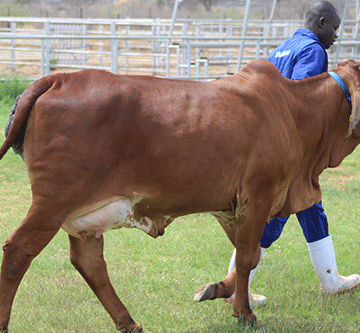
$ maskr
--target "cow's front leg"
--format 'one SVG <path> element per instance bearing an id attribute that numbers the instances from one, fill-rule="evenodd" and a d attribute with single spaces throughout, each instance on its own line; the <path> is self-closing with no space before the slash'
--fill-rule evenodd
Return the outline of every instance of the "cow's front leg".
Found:
<path id="1" fill-rule="evenodd" d="M 254 257 L 254 253 L 256 249 L 256 246 L 254 250 L 249 242 L 251 244 L 249 234 L 247 240 L 241 235 L 237 235 L 236 257 L 235 262 L 236 277 L 235 290 L 235 298 L 233 308 L 233 315 L 237 317 L 245 323 L 253 324 L 256 320 L 256 316 L 253 314 L 249 304 L 248 291 L 248 281 Z M 237 231 L 238 234 L 242 231 Z M 243 228 L 239 228 L 240 230 Z"/>
<path id="2" fill-rule="evenodd" d="M 256 317 L 252 312 L 249 305 L 249 301 L 248 292 L 249 286 L 248 282 L 251 269 L 254 268 L 254 263 L 259 261 L 259 247 L 260 241 L 264 228 L 266 222 L 269 218 L 269 214 L 272 201 L 272 192 L 270 187 L 267 191 L 256 192 L 249 197 L 256 198 L 251 200 L 244 214 L 237 224 L 235 241 L 236 253 L 235 263 L 236 273 L 236 282 L 234 306 L 234 316 L 238 316 L 241 321 L 252 324 L 256 321 Z"/>
<path id="3" fill-rule="evenodd" d="M 79 239 L 69 235 L 70 243 L 70 256 L 71 262 L 83 277 L 94 292 L 115 323 L 116 326 L 119 331 L 125 333 L 143 333 L 142 327 L 132 319 L 128 311 L 116 294 L 112 286 L 108 275 L 105 261 L 103 257 L 103 235 L 99 238 L 91 237 L 86 237 L 85 242 Z"/>

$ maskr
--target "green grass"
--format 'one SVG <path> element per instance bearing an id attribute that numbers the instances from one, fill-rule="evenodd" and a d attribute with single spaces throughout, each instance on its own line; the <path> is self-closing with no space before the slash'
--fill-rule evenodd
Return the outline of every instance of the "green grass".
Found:
<path id="1" fill-rule="evenodd" d="M 6 81 L 0 81 L 0 100 L 2 104 L 8 104 L 12 106 L 14 100 L 17 96 L 21 94 L 30 83 L 26 81 L 26 79 L 25 78 L 21 78 L 17 76 L 13 76 L 15 77 L 1 77 Z M 5 115 L 6 117 L 6 113 L 5 111 Z"/>
<path id="2" fill-rule="evenodd" d="M 230 305 L 218 300 L 196 303 L 192 302 L 194 291 L 201 285 L 224 278 L 233 248 L 214 218 L 204 213 L 178 219 L 166 229 L 165 235 L 155 240 L 138 230 L 126 230 L 110 231 L 105 234 L 105 254 L 111 279 L 115 289 L 135 320 L 142 324 L 147 333 L 197 333 L 264 332 L 327 332 L 360 332 L 360 290 L 334 297 L 320 295 L 319 282 L 312 268 L 303 235 L 296 219 L 291 217 L 280 239 L 266 253 L 251 288 L 253 292 L 264 294 L 268 297 L 268 304 L 255 310 L 259 322 L 253 328 L 240 325 L 231 316 L 232 310 Z M 10 327 L 11 333 L 40 332 L 116 332 L 113 323 L 90 289 L 69 262 L 69 251 L 67 235 L 62 230 L 35 260 L 21 283 L 14 303 Z M 328 218 L 338 261 L 339 272 L 344 275 L 360 272 L 359 256 L 360 244 L 359 222 L 360 152 L 358 149 L 344 161 L 341 167 L 327 171 L 322 175 L 323 202 Z M 9 152 L 0 163 L 0 244 L 4 243 L 6 238 L 23 219 L 30 204 L 30 188 L 24 165 L 20 157 Z M 3 132 L 12 103 L 0 101 L 0 143 L 4 137 Z"/>

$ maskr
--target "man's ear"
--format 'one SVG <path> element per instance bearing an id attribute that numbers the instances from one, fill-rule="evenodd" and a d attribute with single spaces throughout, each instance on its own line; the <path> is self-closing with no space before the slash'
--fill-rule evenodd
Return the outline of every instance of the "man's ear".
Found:
<path id="1" fill-rule="evenodd" d="M 325 18 L 324 17 L 320 17 L 320 19 L 318 21 L 318 27 L 322 29 L 324 27 L 325 23 Z"/>

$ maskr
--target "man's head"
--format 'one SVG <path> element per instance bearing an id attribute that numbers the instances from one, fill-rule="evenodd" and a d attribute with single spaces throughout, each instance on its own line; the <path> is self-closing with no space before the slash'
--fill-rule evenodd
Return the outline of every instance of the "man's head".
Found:
<path id="1" fill-rule="evenodd" d="M 305 24 L 305 28 L 310 30 L 316 35 L 319 40 L 324 46 L 327 50 L 333 44 L 338 36 L 337 33 L 341 20 L 340 16 L 337 10 L 330 2 L 326 1 L 318 1 L 310 5 L 306 13 Z"/>

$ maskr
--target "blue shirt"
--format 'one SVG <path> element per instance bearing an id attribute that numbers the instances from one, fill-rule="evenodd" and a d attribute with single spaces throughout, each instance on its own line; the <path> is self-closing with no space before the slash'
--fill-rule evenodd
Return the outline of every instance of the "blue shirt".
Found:
<path id="1" fill-rule="evenodd" d="M 287 40 L 275 49 L 270 55 L 268 59 L 271 62 L 277 67 L 284 76 L 290 79 L 300 79 L 317 75 L 328 71 L 328 58 L 326 50 L 313 32 L 307 29 L 297 29 L 293 37 Z"/>

